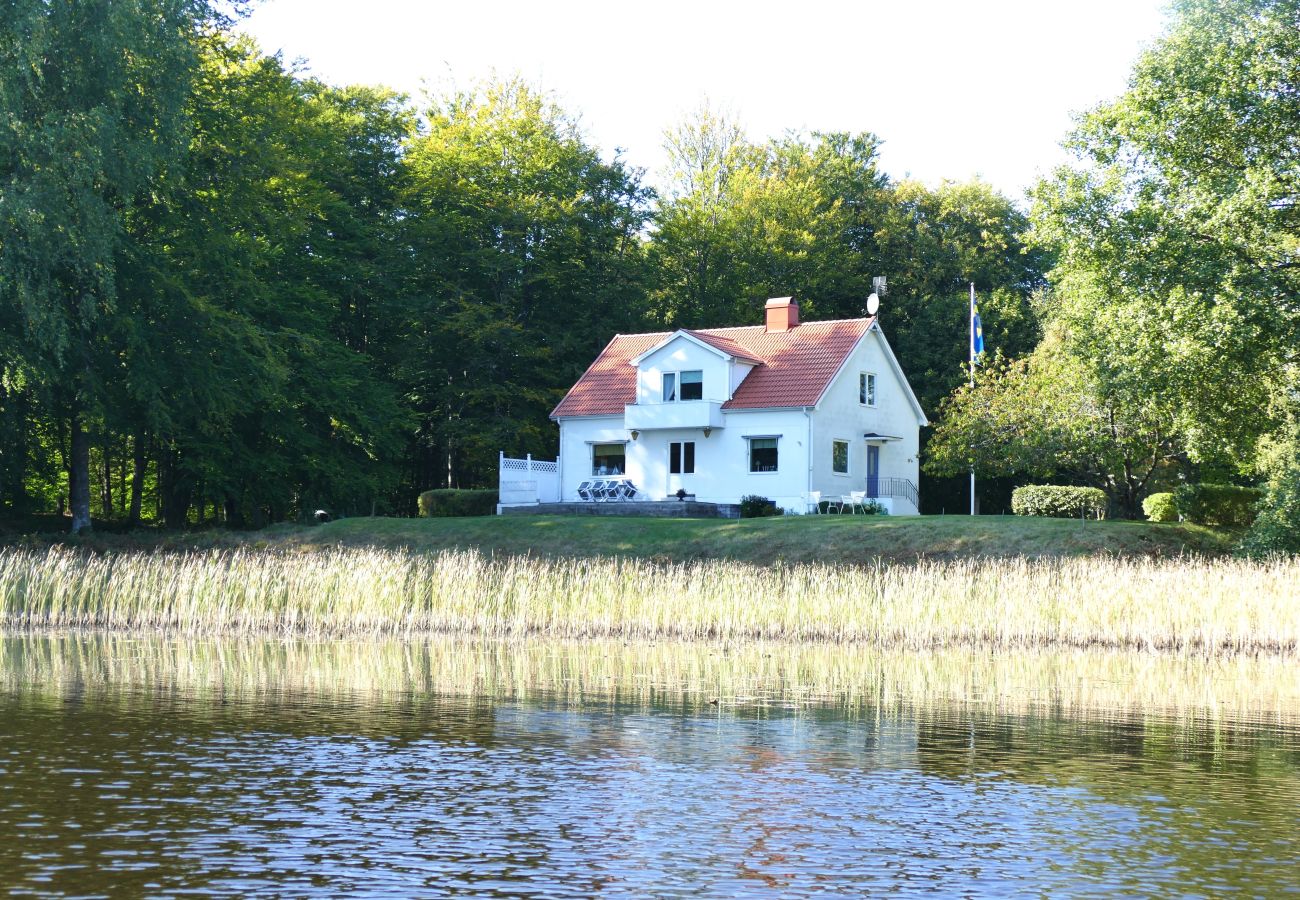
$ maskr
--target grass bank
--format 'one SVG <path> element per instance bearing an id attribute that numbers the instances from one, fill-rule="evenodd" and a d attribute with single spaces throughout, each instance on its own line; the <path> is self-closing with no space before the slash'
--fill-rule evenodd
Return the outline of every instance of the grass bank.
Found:
<path id="1" fill-rule="evenodd" d="M 1086 522 L 1024 517 L 933 517 L 804 516 L 745 520 L 697 520 L 589 517 L 524 516 L 428 519 L 390 518 L 351 518 L 316 527 L 281 525 L 254 532 L 208 531 L 185 533 L 134 532 L 125 534 L 100 533 L 68 543 L 89 549 L 116 551 L 163 549 L 176 551 L 251 548 L 311 551 L 340 548 L 431 552 L 476 550 L 492 557 L 524 555 L 554 559 L 585 558 L 649 559 L 664 562 L 724 560 L 762 565 L 774 563 L 856 565 L 877 561 L 954 560 L 968 558 L 1028 558 L 1104 556 L 1174 558 L 1188 555 L 1221 556 L 1230 553 L 1237 536 L 1225 531 L 1191 525 L 1117 521 Z M 36 545 L 64 541 L 61 535 L 26 539 Z"/>
<path id="2" fill-rule="evenodd" d="M 243 550 L 190 554 L 88 554 L 58 548 L 0 551 L 0 627 L 19 630 L 61 628 L 319 636 L 406 636 L 437 633 L 568 638 L 771 640 L 910 648 L 962 646 L 1142 648 L 1197 652 L 1295 652 L 1300 646 L 1300 560 L 1269 562 L 1100 558 L 928 561 L 905 565 L 831 566 L 817 564 L 770 567 L 723 561 L 661 564 L 638 560 L 490 559 L 477 552 L 416 553 L 345 549 L 292 553 Z"/>

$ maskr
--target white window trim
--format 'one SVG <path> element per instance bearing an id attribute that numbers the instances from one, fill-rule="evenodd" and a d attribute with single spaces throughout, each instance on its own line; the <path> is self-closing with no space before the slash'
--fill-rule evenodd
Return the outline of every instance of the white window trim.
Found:
<path id="1" fill-rule="evenodd" d="M 831 474 L 836 477 L 849 478 L 852 474 L 852 441 L 844 438 L 832 438 L 831 445 Z M 846 445 L 846 471 L 840 473 L 834 469 L 834 445 L 837 443 L 842 443 Z"/>
<path id="2" fill-rule="evenodd" d="M 783 435 L 769 435 L 758 434 L 742 436 L 746 444 L 745 461 L 746 474 L 750 476 L 770 476 L 780 474 L 780 461 L 781 457 L 780 444 Z M 752 471 L 752 449 L 751 442 L 756 439 L 777 440 L 777 468 L 771 471 Z"/>
<path id="3" fill-rule="evenodd" d="M 685 472 L 685 445 L 689 443 L 694 446 L 697 442 L 693 440 L 689 441 L 668 441 L 668 473 L 670 477 L 673 476 L 692 475 L 696 474 L 698 458 L 698 448 L 692 449 L 692 468 L 690 472 Z M 684 471 L 677 472 L 672 472 L 672 465 L 673 461 L 672 448 L 674 444 L 679 444 L 681 453 L 680 467 Z"/>
<path id="4" fill-rule="evenodd" d="M 625 477 L 627 473 L 627 445 L 631 442 L 627 440 L 613 439 L 609 440 L 586 440 L 589 450 L 587 468 L 591 471 L 591 475 L 586 477 L 601 478 L 610 478 Z M 622 445 L 624 449 L 624 471 L 619 475 L 598 475 L 595 471 L 595 446 L 612 446 L 614 445 Z"/>
<path id="5" fill-rule="evenodd" d="M 859 405 L 863 407 L 874 408 L 878 407 L 878 397 L 879 381 L 877 373 L 863 370 L 859 374 Z M 867 378 L 872 388 L 868 393 L 869 401 L 864 403 L 862 399 L 864 377 Z"/>
<path id="6" fill-rule="evenodd" d="M 683 400 L 681 396 L 682 392 L 682 384 L 681 375 L 685 372 L 699 372 L 701 377 L 700 383 L 701 387 L 701 400 L 704 399 L 704 369 L 681 370 L 660 370 L 660 402 L 665 403 L 696 402 Z M 664 398 L 663 385 L 663 378 L 667 375 L 673 375 L 675 380 L 675 388 L 676 398 L 672 400 L 668 400 Z"/>

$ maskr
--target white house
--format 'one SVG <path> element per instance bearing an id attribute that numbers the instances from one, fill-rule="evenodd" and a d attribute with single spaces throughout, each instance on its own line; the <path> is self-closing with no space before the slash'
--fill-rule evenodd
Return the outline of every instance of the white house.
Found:
<path id="1" fill-rule="evenodd" d="M 929 422 L 875 318 L 799 323 L 799 305 L 790 297 L 766 302 L 766 325 L 615 336 L 550 415 L 560 426 L 559 500 L 577 501 L 579 484 L 596 479 L 628 479 L 649 499 L 665 500 L 681 489 L 701 501 L 734 504 L 747 494 L 763 495 L 789 511 L 804 512 L 813 491 L 828 499 L 863 490 L 895 514 L 917 514 L 919 428 Z"/>

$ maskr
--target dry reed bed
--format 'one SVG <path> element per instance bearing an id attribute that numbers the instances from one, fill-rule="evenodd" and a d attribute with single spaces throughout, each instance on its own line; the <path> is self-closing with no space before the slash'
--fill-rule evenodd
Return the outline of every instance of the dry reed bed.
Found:
<path id="1" fill-rule="evenodd" d="M 724 561 L 663 565 L 641 561 L 489 559 L 470 551 L 433 555 L 357 550 L 293 554 L 245 550 L 183 555 L 152 554 L 88 555 L 54 547 L 48 551 L 0 550 L 0 626 L 9 629 L 82 628 L 173 631 L 194 634 L 333 636 L 406 636 L 436 633 L 594 638 L 752 640 L 850 643 L 905 648 L 982 645 L 1006 647 L 1091 646 L 1199 651 L 1295 652 L 1300 646 L 1300 561 L 1071 559 L 924 562 L 857 568 L 819 566 L 757 567 Z"/>

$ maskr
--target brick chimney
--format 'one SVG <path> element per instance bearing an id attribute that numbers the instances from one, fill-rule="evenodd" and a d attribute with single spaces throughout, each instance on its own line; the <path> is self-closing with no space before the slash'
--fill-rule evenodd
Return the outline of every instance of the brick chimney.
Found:
<path id="1" fill-rule="evenodd" d="M 799 305 L 792 297 L 771 298 L 765 304 L 766 320 L 766 333 L 785 332 L 794 328 L 799 325 Z"/>

